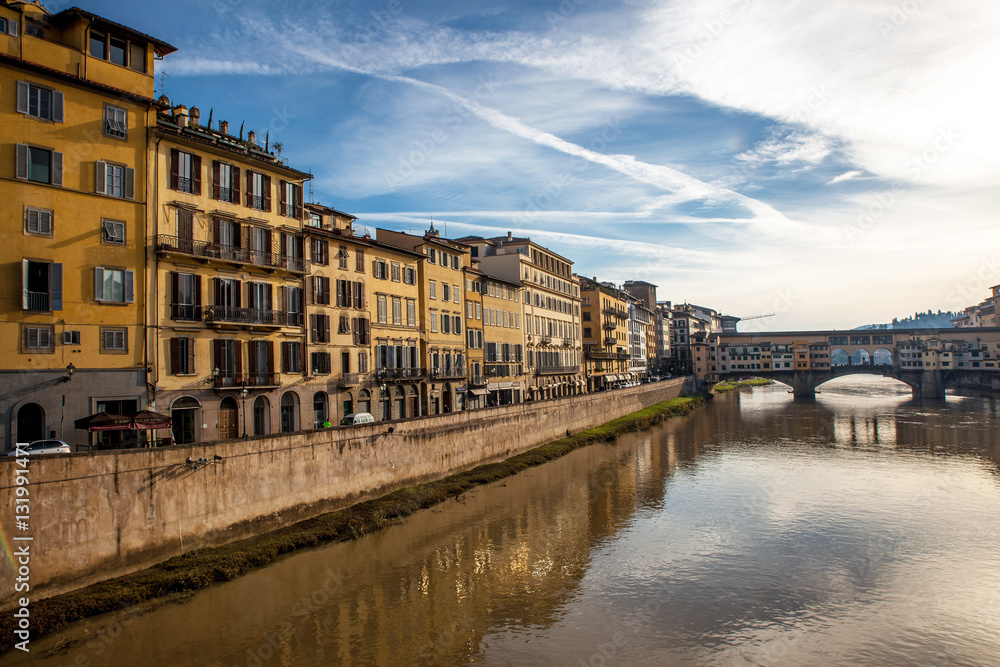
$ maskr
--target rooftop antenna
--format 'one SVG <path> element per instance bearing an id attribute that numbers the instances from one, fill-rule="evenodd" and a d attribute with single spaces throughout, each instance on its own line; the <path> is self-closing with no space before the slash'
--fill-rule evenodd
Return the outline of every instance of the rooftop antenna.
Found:
<path id="1" fill-rule="evenodd" d="M 315 203 L 313 187 L 313 180 L 311 179 L 308 181 L 309 185 L 309 195 L 310 203 Z M 309 173 L 313 175 L 313 170 L 311 158 L 311 146 L 309 152 Z"/>
<path id="2" fill-rule="evenodd" d="M 265 152 L 269 152 L 270 143 L 269 142 L 269 130 L 266 131 L 265 146 Z"/>
<path id="3" fill-rule="evenodd" d="M 161 71 L 161 80 L 160 84 L 161 90 L 161 95 L 167 95 L 166 86 L 166 77 L 168 76 L 165 71 Z"/>

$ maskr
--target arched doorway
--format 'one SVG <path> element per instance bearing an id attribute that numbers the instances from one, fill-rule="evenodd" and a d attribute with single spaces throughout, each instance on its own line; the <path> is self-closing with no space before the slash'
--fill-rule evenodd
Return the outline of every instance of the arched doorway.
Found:
<path id="1" fill-rule="evenodd" d="M 219 437 L 224 440 L 229 439 L 234 439 L 238 437 L 238 406 L 236 400 L 231 396 L 227 396 L 221 401 L 219 411 Z"/>
<path id="2" fill-rule="evenodd" d="M 253 428 L 255 436 L 261 436 L 270 434 L 270 407 L 268 399 L 264 396 L 258 396 L 253 403 Z"/>
<path id="3" fill-rule="evenodd" d="M 192 444 L 197 442 L 197 425 L 199 421 L 198 416 L 201 405 L 197 400 L 191 397 L 184 396 L 175 400 L 171 406 L 171 425 L 173 437 L 175 444 Z"/>
<path id="4" fill-rule="evenodd" d="M 363 389 L 358 392 L 358 412 L 371 412 L 371 400 L 370 391 Z"/>
<path id="5" fill-rule="evenodd" d="M 409 413 L 410 417 L 418 417 L 421 415 L 420 408 L 420 401 L 418 388 L 414 385 L 413 385 L 408 388 L 409 400 Z"/>
<path id="6" fill-rule="evenodd" d="M 396 419 L 406 419 L 406 407 L 405 392 L 403 387 L 397 387 L 394 392 L 395 398 Z"/>
<path id="7" fill-rule="evenodd" d="M 354 407 L 354 401 L 352 396 L 349 392 L 342 402 L 342 414 L 339 416 L 342 418 L 345 416 L 354 412 L 353 405 Z"/>
<path id="8" fill-rule="evenodd" d="M 280 422 L 281 432 L 286 433 L 297 431 L 299 427 L 298 412 L 298 397 L 294 392 L 288 391 L 282 395 L 280 403 Z"/>
<path id="9" fill-rule="evenodd" d="M 328 395 L 324 392 L 318 392 L 314 394 L 313 402 L 314 416 L 314 428 L 325 428 L 324 424 L 329 422 L 329 410 Z"/>
<path id="10" fill-rule="evenodd" d="M 453 401 L 452 396 L 452 391 L 450 383 L 445 383 L 441 391 L 442 397 L 442 413 L 448 413 L 452 412 Z"/>
<path id="11" fill-rule="evenodd" d="M 44 439 L 45 423 L 45 417 L 44 410 L 37 403 L 29 403 L 22 406 L 18 411 L 16 425 L 16 437 L 15 442 L 24 443 L 29 443 L 38 440 Z"/>

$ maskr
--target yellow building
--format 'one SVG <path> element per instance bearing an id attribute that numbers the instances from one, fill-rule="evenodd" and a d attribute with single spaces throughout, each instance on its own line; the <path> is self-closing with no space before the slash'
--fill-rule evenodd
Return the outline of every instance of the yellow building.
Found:
<path id="1" fill-rule="evenodd" d="M 483 311 L 483 280 L 486 276 L 478 267 L 478 261 L 473 259 L 470 266 L 465 268 L 465 307 L 466 349 L 468 377 L 468 388 L 465 404 L 466 409 L 489 407 L 488 378 L 485 374 L 485 345 Z"/>
<path id="2" fill-rule="evenodd" d="M 487 238 L 473 236 L 456 239 L 471 248 L 473 257 L 479 259 L 481 269 L 488 274 L 522 286 L 524 321 L 522 327 L 526 355 L 527 397 L 531 401 L 579 394 L 585 391 L 582 360 L 580 286 L 571 261 L 523 237 L 514 237 L 509 231 L 506 236 Z"/>
<path id="3" fill-rule="evenodd" d="M 611 285 L 580 276 L 581 311 L 584 352 L 588 390 L 592 392 L 614 388 L 624 384 L 629 373 L 629 323 L 628 308 L 630 296 Z"/>
<path id="4" fill-rule="evenodd" d="M 372 274 L 370 282 L 371 297 L 369 305 L 372 328 L 373 371 L 370 376 L 362 377 L 362 384 L 342 399 L 346 402 L 353 397 L 358 412 L 371 412 L 377 421 L 417 417 L 426 414 L 426 402 L 421 399 L 428 391 L 428 367 L 421 355 L 422 343 L 426 337 L 425 327 L 428 321 L 421 307 L 421 266 L 425 260 L 423 253 L 394 246 L 366 236 Z"/>
<path id="5" fill-rule="evenodd" d="M 120 444 L 136 437 L 130 430 L 97 436 L 74 428 L 74 421 L 100 411 L 130 415 L 149 406 L 141 302 L 146 286 L 143 271 L 146 242 L 146 129 L 155 118 L 153 60 L 176 51 L 169 44 L 75 7 L 52 15 L 38 4 L 5 2 L 0 4 L 0 120 L 6 139 L 0 147 L 0 198 L 7 295 L 0 307 L 3 393 L 9 397 L 0 429 L 6 447 L 46 437 L 58 437 L 74 445 Z"/>
<path id="6" fill-rule="evenodd" d="M 482 311 L 483 315 L 482 325 L 484 340 L 484 370 L 487 381 L 488 406 L 503 406 L 521 403 L 525 400 L 527 386 L 524 362 L 524 336 L 522 332 L 523 312 L 523 289 L 519 284 L 486 274 L 481 280 Z"/>
<path id="7" fill-rule="evenodd" d="M 470 263 L 469 246 L 442 238 L 432 226 L 422 237 L 383 229 L 377 229 L 376 238 L 387 245 L 417 253 L 424 257 L 418 264 L 419 304 L 423 309 L 421 320 L 424 334 L 421 355 L 422 366 L 427 369 L 428 378 L 422 393 L 423 414 L 433 415 L 462 410 L 467 389 L 466 378 L 465 343 L 464 270 Z"/>
<path id="8" fill-rule="evenodd" d="M 149 137 L 152 166 L 147 187 L 151 193 L 149 278 L 146 299 L 148 303 L 150 383 L 155 386 L 157 410 L 172 415 L 174 440 L 182 444 L 313 428 L 312 395 L 304 385 L 306 373 L 306 304 L 327 298 L 328 284 L 304 281 L 311 268 L 303 246 L 303 182 L 312 176 L 286 166 L 249 134 L 246 138 L 233 136 L 224 120 L 216 128 L 202 123 L 199 109 L 177 106 L 159 115 Z"/>

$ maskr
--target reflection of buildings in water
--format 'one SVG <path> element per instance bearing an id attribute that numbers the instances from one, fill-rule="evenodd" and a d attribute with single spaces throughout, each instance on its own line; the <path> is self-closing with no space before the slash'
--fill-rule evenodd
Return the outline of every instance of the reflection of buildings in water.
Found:
<path id="1" fill-rule="evenodd" d="M 896 415 L 859 415 L 837 415 L 833 421 L 833 436 L 835 441 L 840 444 L 861 445 L 870 445 L 892 447 L 897 444 Z"/>

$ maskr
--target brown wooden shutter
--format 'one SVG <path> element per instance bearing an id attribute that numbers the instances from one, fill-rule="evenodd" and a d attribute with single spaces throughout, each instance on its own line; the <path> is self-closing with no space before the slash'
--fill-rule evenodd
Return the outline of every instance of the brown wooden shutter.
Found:
<path id="1" fill-rule="evenodd" d="M 280 205 L 279 214 L 284 215 L 286 211 L 287 199 L 286 195 L 287 187 L 287 182 L 283 180 L 279 180 L 279 195 Z"/>
<path id="2" fill-rule="evenodd" d="M 315 304 L 316 300 L 316 285 L 318 278 L 317 276 L 311 276 L 308 282 L 309 286 L 308 293 L 308 303 L 311 305 Z"/>
<path id="3" fill-rule="evenodd" d="M 212 198 L 217 200 L 220 199 L 220 192 L 221 188 L 220 177 L 220 172 L 221 164 L 218 160 L 213 160 L 213 180 L 212 178 L 213 189 Z"/>
<path id="4" fill-rule="evenodd" d="M 273 285 L 267 283 L 266 290 L 266 302 L 263 309 L 270 311 L 274 310 L 273 305 Z"/>
<path id="5" fill-rule="evenodd" d="M 330 342 L 331 339 L 330 334 L 330 316 L 324 315 L 322 319 L 323 331 L 323 338 L 324 342 Z"/>
<path id="6" fill-rule="evenodd" d="M 330 279 L 329 277 L 322 278 L 324 287 L 324 304 L 329 305 L 330 303 L 330 296 L 331 292 L 330 285 Z"/>
<path id="7" fill-rule="evenodd" d="M 188 338 L 188 344 L 187 348 L 188 352 L 187 367 L 187 372 L 193 375 L 196 371 L 195 361 L 196 357 L 195 351 L 196 343 L 196 339 L 192 337 Z"/>
<path id="8" fill-rule="evenodd" d="M 222 367 L 223 346 L 223 342 L 220 338 L 213 340 L 213 368 L 218 368 L 222 371 L 227 370 Z"/>
<path id="9" fill-rule="evenodd" d="M 213 217 L 213 221 L 212 226 L 213 231 L 212 242 L 217 245 L 221 244 L 221 223 L 219 219 Z"/>
<path id="10" fill-rule="evenodd" d="M 272 193 L 271 192 L 271 177 L 265 174 L 264 179 L 264 210 L 267 212 L 271 212 Z"/>
<path id="11" fill-rule="evenodd" d="M 235 366 L 236 382 L 241 383 L 243 382 L 243 345 L 241 341 L 234 341 L 235 356 Z"/>
<path id="12" fill-rule="evenodd" d="M 233 234 L 233 245 L 235 249 L 239 249 L 243 247 L 242 231 L 243 227 L 240 222 L 234 221 L 232 222 Z"/>
<path id="13" fill-rule="evenodd" d="M 317 314 L 310 314 L 309 316 L 310 338 L 311 342 L 315 343 L 319 341 L 317 341 Z"/>
<path id="14" fill-rule="evenodd" d="M 253 172 L 247 169 L 246 174 L 246 201 L 245 205 L 248 207 L 252 207 L 252 190 Z"/>
<path id="15" fill-rule="evenodd" d="M 267 351 L 267 360 L 268 368 L 265 370 L 269 373 L 274 373 L 274 356 L 273 341 L 266 341 L 262 344 L 266 345 Z"/>
<path id="16" fill-rule="evenodd" d="M 286 342 L 281 342 L 281 349 L 282 372 L 286 373 L 290 372 L 289 365 L 290 349 L 289 351 L 290 343 Z"/>
<path id="17" fill-rule="evenodd" d="M 176 338 L 169 338 L 170 348 L 170 374 L 177 375 L 180 367 L 180 339 Z"/>
<path id="18" fill-rule="evenodd" d="M 234 281 L 235 303 L 235 307 L 242 308 L 242 282 L 238 280 Z"/>
<path id="19" fill-rule="evenodd" d="M 294 218 L 301 220 L 303 215 L 302 196 L 303 185 L 296 185 L 293 193 L 295 198 L 294 205 Z"/>
<path id="20" fill-rule="evenodd" d="M 250 341 L 247 343 L 248 349 L 248 366 L 249 374 L 252 376 L 257 374 L 259 370 L 257 366 L 257 361 L 258 357 L 257 350 L 257 346 L 261 343 L 258 341 Z"/>
<path id="21" fill-rule="evenodd" d="M 179 282 L 179 276 L 178 272 L 170 272 L 170 289 L 171 319 L 178 319 L 178 304 Z"/>
<path id="22" fill-rule="evenodd" d="M 191 163 L 192 175 L 191 173 L 192 185 L 192 193 L 195 195 L 201 195 L 202 178 L 201 167 L 202 160 L 200 156 L 196 155 L 192 155 Z"/>
<path id="23" fill-rule="evenodd" d="M 179 190 L 179 156 L 180 150 L 171 148 L 170 153 L 170 188 L 174 190 Z"/>
<path id="24" fill-rule="evenodd" d="M 178 212 L 178 236 L 179 240 L 193 240 L 193 212 L 189 210 L 179 209 Z M 189 251 L 194 250 L 191 248 L 186 249 Z"/>
<path id="25" fill-rule="evenodd" d="M 202 276 L 198 274 L 195 274 L 194 279 L 195 312 L 194 320 L 201 321 L 202 317 Z"/>
<path id="26" fill-rule="evenodd" d="M 232 190 L 231 195 L 231 202 L 238 204 L 241 202 L 240 195 L 240 168 L 236 166 L 232 166 L 232 177 L 229 186 Z"/>

